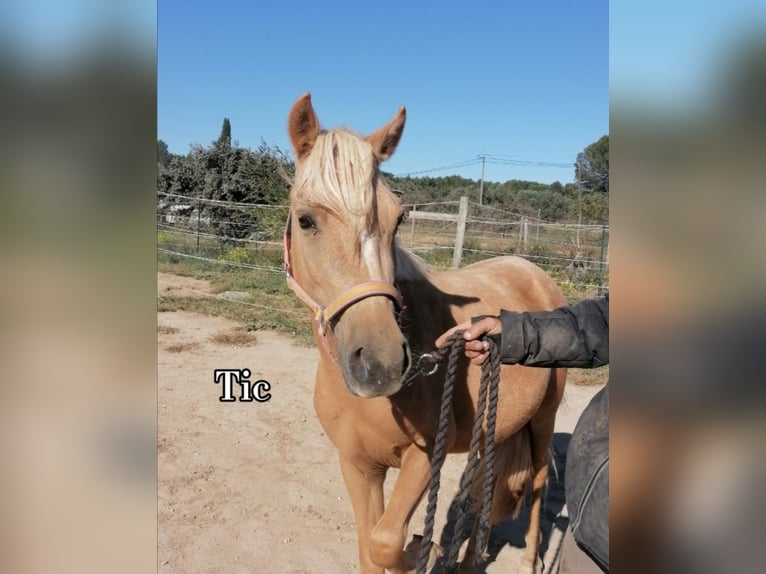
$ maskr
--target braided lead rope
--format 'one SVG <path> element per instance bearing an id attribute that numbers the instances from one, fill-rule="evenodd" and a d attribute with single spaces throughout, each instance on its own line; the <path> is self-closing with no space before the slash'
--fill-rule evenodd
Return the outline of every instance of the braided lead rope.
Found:
<path id="1" fill-rule="evenodd" d="M 464 526 L 471 511 L 472 501 L 470 495 L 472 483 L 480 465 L 479 446 L 485 409 L 487 410 L 487 432 L 485 438 L 485 453 L 482 462 L 485 467 L 481 513 L 478 526 L 475 565 L 482 560 L 490 529 L 489 523 L 494 482 L 494 437 L 496 425 L 500 366 L 499 351 L 491 339 L 487 339 L 490 347 L 490 357 L 482 366 L 482 376 L 478 395 L 468 459 L 465 470 L 462 475 L 458 495 L 458 518 L 448 550 L 444 568 L 445 574 L 450 574 L 457 571 L 457 559 L 460 548 L 469 535 Z M 440 471 L 446 457 L 446 443 L 449 419 L 456 378 L 457 364 L 463 351 L 464 340 L 461 333 L 455 333 L 440 349 L 431 354 L 437 364 L 449 353 L 436 436 L 433 449 L 430 487 L 423 536 L 417 562 L 416 574 L 425 574 L 433 535 L 436 506 L 440 484 Z"/>
<path id="2" fill-rule="evenodd" d="M 484 416 L 487 399 L 489 379 L 485 362 L 482 366 L 482 376 L 478 394 L 470 445 L 465 469 L 462 475 L 458 492 L 456 496 L 458 507 L 458 516 L 451 541 L 448 547 L 445 565 L 445 574 L 457 568 L 457 561 L 460 548 L 470 534 L 466 527 L 466 523 L 473 508 L 474 502 L 471 496 L 472 485 L 480 466 L 479 454 Z"/>
<path id="3" fill-rule="evenodd" d="M 454 337 L 446 342 L 444 346 L 450 348 L 449 356 L 442 396 L 438 424 L 431 461 L 431 470 L 430 485 L 423 536 L 418 556 L 416 570 L 417 574 L 425 574 L 430 554 L 430 550 L 434 527 L 438 493 L 440 485 L 440 471 L 446 457 L 446 447 L 448 430 L 458 362 L 463 350 L 463 339 L 460 333 L 456 333 Z"/>
<path id="4" fill-rule="evenodd" d="M 490 518 L 494 485 L 495 445 L 494 439 L 497 420 L 497 411 L 499 388 L 500 357 L 497 345 L 490 344 L 490 356 L 483 366 L 489 364 L 489 368 L 483 368 L 482 377 L 489 379 L 489 392 L 487 408 L 487 430 L 485 440 L 484 467 L 485 471 L 482 506 L 476 540 L 475 562 L 477 566 L 483 559 L 489 541 L 490 527 Z"/>

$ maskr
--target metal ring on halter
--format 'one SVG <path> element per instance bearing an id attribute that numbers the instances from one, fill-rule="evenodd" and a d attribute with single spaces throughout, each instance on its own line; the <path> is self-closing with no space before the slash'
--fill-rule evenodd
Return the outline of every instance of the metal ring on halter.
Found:
<path id="1" fill-rule="evenodd" d="M 439 361 L 430 353 L 425 353 L 418 358 L 417 365 L 418 369 L 424 376 L 429 376 L 437 372 L 439 367 Z M 424 359 L 432 362 L 433 364 L 430 370 L 426 371 L 423 364 Z"/>

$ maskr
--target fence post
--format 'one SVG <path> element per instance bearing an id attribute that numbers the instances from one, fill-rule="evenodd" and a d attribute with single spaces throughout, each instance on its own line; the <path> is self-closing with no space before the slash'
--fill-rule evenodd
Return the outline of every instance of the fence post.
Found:
<path id="1" fill-rule="evenodd" d="M 606 233 L 606 226 L 602 225 L 600 258 L 599 271 L 597 294 L 600 297 L 602 294 L 603 277 L 605 262 L 605 255 Z"/>
<path id="2" fill-rule="evenodd" d="M 197 208 L 198 214 L 197 221 L 196 244 L 196 254 L 199 255 L 199 249 L 200 229 L 201 207 L 201 202 L 198 196 Z"/>
<path id="3" fill-rule="evenodd" d="M 415 220 L 417 218 L 410 216 L 411 221 L 410 240 L 410 248 L 414 247 Z M 413 205 L 412 210 L 411 208 L 410 214 L 415 211 L 416 211 L 416 205 Z"/>
<path id="4" fill-rule="evenodd" d="M 528 241 L 528 219 L 526 216 L 522 218 L 522 247 L 524 252 L 526 252 Z"/>
<path id="5" fill-rule="evenodd" d="M 457 230 L 453 255 L 453 262 L 452 266 L 455 270 L 460 267 L 462 257 L 462 253 L 466 224 L 468 209 L 468 200 L 467 196 L 461 196 L 460 200 L 457 226 Z"/>
<path id="6" fill-rule="evenodd" d="M 536 243 L 539 243 L 540 225 L 541 214 L 541 210 L 539 207 L 536 225 Z"/>

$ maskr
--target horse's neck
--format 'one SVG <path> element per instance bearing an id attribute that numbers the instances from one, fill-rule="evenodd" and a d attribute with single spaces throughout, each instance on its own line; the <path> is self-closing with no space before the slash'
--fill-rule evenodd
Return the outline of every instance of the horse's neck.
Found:
<path id="1" fill-rule="evenodd" d="M 405 307 L 402 317 L 402 328 L 406 335 L 408 340 L 413 347 L 427 351 L 432 350 L 435 339 L 453 323 L 448 297 L 433 283 L 433 277 L 424 262 L 408 252 L 403 250 L 397 256 L 397 286 L 402 296 Z"/>
<path id="2" fill-rule="evenodd" d="M 430 282 L 423 281 L 405 281 L 398 285 L 404 304 L 400 325 L 404 334 L 412 348 L 424 352 L 432 350 L 434 341 L 436 337 L 432 335 L 434 328 L 443 321 L 444 314 L 450 311 L 438 302 L 438 293 Z"/>

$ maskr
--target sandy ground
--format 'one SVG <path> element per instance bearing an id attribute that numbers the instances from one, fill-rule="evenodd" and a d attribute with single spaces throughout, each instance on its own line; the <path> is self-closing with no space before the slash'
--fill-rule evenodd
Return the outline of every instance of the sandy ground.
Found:
<path id="1" fill-rule="evenodd" d="M 158 400 L 158 511 L 159 571 L 189 574 L 204 573 L 358 573 L 355 523 L 334 450 L 313 413 L 312 394 L 317 356 L 316 349 L 297 346 L 288 338 L 272 332 L 258 332 L 256 342 L 243 346 L 221 345 L 210 340 L 213 334 L 238 328 L 232 321 L 185 312 L 171 312 L 158 314 L 159 379 Z M 250 381 L 268 380 L 272 399 L 266 402 L 220 402 L 221 385 L 214 382 L 214 369 L 250 369 Z M 509 519 L 494 528 L 490 545 L 491 562 L 485 571 L 489 573 L 516 573 L 519 552 L 523 544 L 523 526 Z M 600 387 L 569 385 L 558 418 L 554 448 L 555 462 L 560 474 L 569 437 L 583 408 Z M 544 552 L 547 571 L 551 568 L 566 520 L 561 483 L 552 476 L 544 512 Z M 444 467 L 437 517 L 435 541 L 440 537 L 465 459 L 465 455 L 450 457 Z M 160 293 L 208 290 L 205 282 L 163 274 L 158 279 Z M 411 523 L 410 534 L 422 532 L 425 503 L 421 505 Z M 397 471 L 390 471 L 386 486 L 389 491 Z"/>

